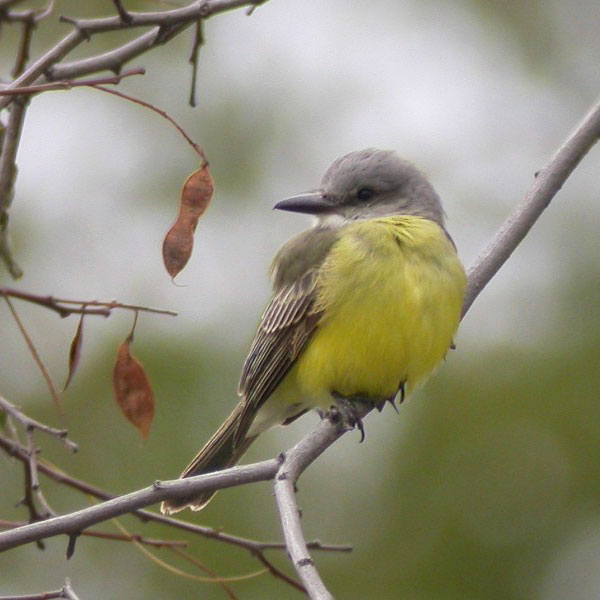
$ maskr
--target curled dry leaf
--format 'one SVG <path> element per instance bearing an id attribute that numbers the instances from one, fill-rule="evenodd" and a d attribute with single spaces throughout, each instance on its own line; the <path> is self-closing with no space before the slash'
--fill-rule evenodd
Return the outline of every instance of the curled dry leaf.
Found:
<path id="1" fill-rule="evenodd" d="M 76 332 L 70 346 L 69 359 L 69 371 L 63 388 L 63 392 L 66 390 L 71 381 L 79 363 L 83 339 L 83 327 L 84 313 L 82 313 L 80 317 Z"/>
<path id="2" fill-rule="evenodd" d="M 154 399 L 151 384 L 141 364 L 130 352 L 130 346 L 133 339 L 133 329 L 118 349 L 116 361 L 113 372 L 113 383 L 116 400 L 124 415 L 140 432 L 143 438 L 147 439 L 154 415 Z"/>
<path id="3" fill-rule="evenodd" d="M 209 164 L 205 163 L 200 169 L 189 175 L 183 186 L 180 198 L 180 208 L 178 218 L 166 235 L 163 244 L 163 260 L 169 275 L 173 278 L 184 268 L 190 258 L 193 246 L 193 235 L 199 218 L 206 210 L 212 197 L 214 189 L 213 181 L 208 169 Z"/>

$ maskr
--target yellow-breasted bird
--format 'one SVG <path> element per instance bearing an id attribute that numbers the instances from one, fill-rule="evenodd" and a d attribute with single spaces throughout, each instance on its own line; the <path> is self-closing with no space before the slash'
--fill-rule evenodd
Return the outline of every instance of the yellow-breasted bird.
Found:
<path id="1" fill-rule="evenodd" d="M 401 399 L 423 381 L 447 354 L 458 326 L 467 280 L 453 242 L 444 226 L 444 215 L 440 199 L 423 174 L 392 151 L 369 149 L 344 155 L 328 168 L 317 190 L 281 201 L 273 208 L 315 215 L 316 225 L 282 245 L 271 266 L 273 292 L 243 367 L 239 387 L 240 403 L 180 476 L 187 477 L 234 466 L 257 436 L 274 425 L 288 423 L 311 408 L 326 409 L 341 403 L 346 411 L 355 402 L 367 402 L 380 407 L 400 394 Z M 173 513 L 187 506 L 200 511 L 212 497 L 213 492 L 163 502 L 162 512 Z"/>

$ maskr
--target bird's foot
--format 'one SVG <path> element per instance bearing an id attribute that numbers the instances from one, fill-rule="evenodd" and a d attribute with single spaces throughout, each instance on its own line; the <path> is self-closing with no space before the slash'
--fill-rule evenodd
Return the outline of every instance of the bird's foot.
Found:
<path id="1" fill-rule="evenodd" d="M 328 415 L 329 420 L 333 423 L 349 429 L 357 428 L 361 434 L 360 442 L 364 442 L 365 436 L 364 425 L 362 419 L 375 407 L 375 403 L 371 400 L 361 397 L 354 396 L 346 397 L 334 392 L 335 405 L 330 408 Z"/>

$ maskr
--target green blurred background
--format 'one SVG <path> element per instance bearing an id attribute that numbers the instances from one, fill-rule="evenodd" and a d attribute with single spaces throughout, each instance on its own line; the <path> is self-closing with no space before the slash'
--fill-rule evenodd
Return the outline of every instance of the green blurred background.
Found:
<path id="1" fill-rule="evenodd" d="M 119 88 L 168 110 L 206 150 L 216 184 L 215 200 L 198 227 L 194 256 L 174 287 L 161 266 L 161 240 L 176 214 L 180 185 L 198 159 L 165 121 L 139 107 L 88 89 L 36 96 L 29 109 L 18 156 L 19 174 L 11 218 L 15 254 L 26 274 L 17 285 L 27 291 L 81 299 L 112 299 L 177 310 L 178 318 L 142 314 L 133 349 L 152 377 L 158 412 L 147 443 L 120 415 L 112 398 L 111 373 L 116 348 L 131 327 L 128 313 L 86 320 L 82 362 L 64 401 L 70 436 L 80 444 L 80 453 L 69 456 L 57 442 L 37 436 L 44 455 L 70 473 L 116 493 L 130 492 L 155 480 L 174 477 L 233 407 L 239 370 L 268 293 L 267 266 L 280 243 L 307 225 L 301 217 L 271 212 L 276 201 L 316 185 L 329 163 L 342 153 L 370 146 L 394 148 L 425 170 L 445 202 L 450 228 L 466 266 L 470 264 L 598 93 L 600 4 L 596 1 L 448 2 L 429 0 L 271 0 L 248 17 L 242 9 L 207 21 L 200 59 L 197 109 L 188 107 L 190 32 L 130 64 L 148 68 L 146 77 L 124 81 Z M 579 167 L 529 236 L 469 311 L 447 363 L 396 415 L 389 409 L 368 418 L 366 442 L 351 433 L 334 446 L 301 478 L 299 496 L 307 538 L 354 545 L 353 554 L 314 554 L 321 574 L 336 597 L 420 600 L 581 600 L 600 597 L 600 308 L 598 148 Z M 222 589 L 177 577 L 156 566 L 129 544 L 80 537 L 73 559 L 65 561 L 66 537 L 50 539 L 44 552 L 31 545 L 0 555 L 0 594 L 24 594 L 59 588 L 69 576 L 80 598 L 226 598 Z M 0 313 L 0 393 L 42 421 L 58 424 L 48 393 L 5 306 Z M 279 540 L 281 534 L 269 484 L 222 492 L 205 511 L 184 518 L 255 539 Z M 21 303 L 16 306 L 57 382 L 62 382 L 76 322 Z M 260 567 L 245 551 L 124 517 L 129 530 L 151 536 L 189 540 L 191 553 L 222 576 L 247 573 Z M 292 445 L 317 422 L 314 414 L 289 427 L 268 433 L 251 449 L 246 461 L 268 458 Z M 22 492 L 22 466 L 0 457 L 0 517 L 26 519 L 25 509 L 13 507 Z M 299 598 L 299 592 L 265 575 L 233 586 L 239 598 Z M 59 513 L 86 506 L 85 497 L 42 478 L 43 490 Z M 57 0 L 56 15 L 110 14 L 111 3 Z M 70 29 L 48 21 L 35 32 L 34 57 Z M 7 77 L 17 38 L 15 29 L 4 27 L 0 44 L 2 74 Z M 73 56 L 107 49 L 125 34 L 96 36 Z M 194 569 L 164 549 L 158 556 L 190 571 Z M 158 10 L 162 4 L 127 1 L 129 9 Z M 291 573 L 284 554 L 274 552 L 276 563 Z M 13 284 L 2 271 L 2 285 Z"/>

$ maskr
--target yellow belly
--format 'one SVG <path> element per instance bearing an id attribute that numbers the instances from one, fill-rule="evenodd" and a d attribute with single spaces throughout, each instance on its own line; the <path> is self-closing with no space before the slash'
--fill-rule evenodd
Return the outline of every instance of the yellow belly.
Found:
<path id="1" fill-rule="evenodd" d="M 320 293 L 318 303 L 324 311 L 324 316 L 310 342 L 280 387 L 277 399 L 286 403 L 301 398 L 306 406 L 331 406 L 331 392 L 337 392 L 345 396 L 360 395 L 378 400 L 393 397 L 403 382 L 408 392 L 425 379 L 447 353 L 458 326 L 466 283 L 466 277 L 452 244 L 444 232 L 437 224 L 423 218 L 403 216 L 366 221 L 347 226 L 343 235 L 332 249 L 322 268 L 319 281 Z"/>

